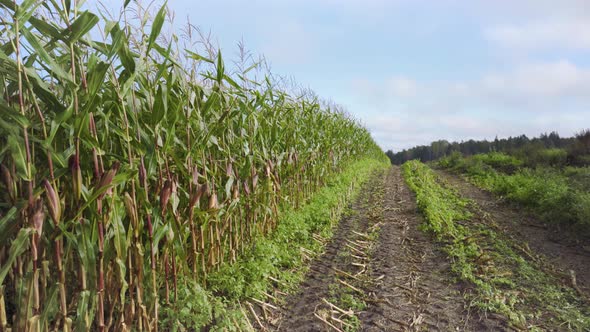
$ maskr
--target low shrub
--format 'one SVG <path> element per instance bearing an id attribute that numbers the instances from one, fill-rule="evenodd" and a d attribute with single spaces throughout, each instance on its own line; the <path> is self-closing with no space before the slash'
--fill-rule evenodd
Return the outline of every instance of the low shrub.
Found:
<path id="1" fill-rule="evenodd" d="M 539 150 L 534 154 L 527 160 L 527 165 L 531 167 L 535 167 L 541 165 L 555 167 L 561 167 L 566 165 L 567 159 L 567 151 L 563 149 L 553 148 L 551 149 L 543 149 Z"/>
<path id="2" fill-rule="evenodd" d="M 524 165 L 523 161 L 513 156 L 498 152 L 491 152 L 486 154 L 479 154 L 472 157 L 473 161 L 477 162 L 479 161 L 486 165 L 490 166 L 495 169 L 502 172 L 511 174 Z"/>
<path id="3" fill-rule="evenodd" d="M 590 168 L 581 168 L 567 167 L 563 171 L 554 167 L 538 167 L 534 169 L 523 167 L 523 162 L 514 157 L 499 153 L 492 153 L 465 158 L 455 155 L 439 162 L 439 166 L 468 175 L 469 180 L 476 185 L 529 208 L 536 213 L 545 221 L 552 224 L 566 224 L 573 225 L 581 230 L 590 230 L 590 208 L 587 204 L 588 190 L 590 186 Z M 546 161 L 564 158 L 564 150 L 556 149 L 545 149 Z"/>

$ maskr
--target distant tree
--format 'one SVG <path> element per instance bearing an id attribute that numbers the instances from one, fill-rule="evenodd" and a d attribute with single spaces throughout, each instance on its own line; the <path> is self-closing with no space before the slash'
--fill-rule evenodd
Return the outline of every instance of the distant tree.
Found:
<path id="1" fill-rule="evenodd" d="M 561 140 L 559 135 L 556 131 L 552 131 L 549 135 L 548 138 L 551 143 L 553 147 L 560 148 L 561 146 Z"/>
<path id="2" fill-rule="evenodd" d="M 590 129 L 585 129 L 575 135 L 573 143 L 569 146 L 567 159 L 568 163 L 581 166 L 590 165 Z"/>
<path id="3" fill-rule="evenodd" d="M 577 142 L 580 146 L 583 151 L 583 153 L 588 154 L 590 153 L 590 129 L 587 129 L 583 130 L 577 134 L 576 133 L 576 138 Z"/>
<path id="4" fill-rule="evenodd" d="M 394 161 L 396 156 L 394 152 L 392 150 L 388 150 L 386 153 L 387 157 L 389 158 L 391 163 L 393 164 L 395 163 Z"/>

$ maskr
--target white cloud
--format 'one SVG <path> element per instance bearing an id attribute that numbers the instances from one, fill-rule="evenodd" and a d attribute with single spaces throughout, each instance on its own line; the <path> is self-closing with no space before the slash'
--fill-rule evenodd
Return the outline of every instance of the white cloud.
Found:
<path id="1" fill-rule="evenodd" d="M 417 92 L 417 88 L 416 83 L 414 80 L 404 77 L 400 76 L 396 76 L 388 80 L 387 85 L 388 89 L 393 95 L 401 97 L 414 97 Z"/>
<path id="2" fill-rule="evenodd" d="M 558 20 L 544 21 L 537 21 L 520 24 L 510 24 L 493 26 L 484 30 L 484 34 L 487 39 L 503 47 L 511 49 L 530 50 L 564 49 L 579 50 L 590 50 L 590 21 L 587 19 L 579 18 L 575 19 L 569 18 L 563 18 Z"/>
<path id="3" fill-rule="evenodd" d="M 581 67 L 565 60 L 560 61 L 524 63 L 509 70 L 492 72 L 472 81 L 417 81 L 411 78 L 395 76 L 389 79 L 378 81 L 360 79 L 354 80 L 359 105 L 372 105 L 370 110 L 356 115 L 364 118 L 375 138 L 384 149 L 400 149 L 425 144 L 438 139 L 459 140 L 493 138 L 497 135 L 501 137 L 524 134 L 532 136 L 557 129 L 562 135 L 571 135 L 584 127 L 584 123 L 590 116 L 590 68 Z"/>
<path id="4" fill-rule="evenodd" d="M 532 99 L 536 101 L 547 102 L 565 98 L 574 98 L 590 102 L 590 95 L 587 94 L 590 89 L 590 69 L 577 66 L 566 60 L 561 60 L 556 62 L 537 63 L 525 64 L 518 67 L 513 72 L 503 73 L 497 73 L 488 75 L 481 80 L 481 87 L 483 92 L 495 98 L 499 98 L 509 100 L 528 100 Z"/>
<path id="5" fill-rule="evenodd" d="M 263 32 L 261 53 L 264 54 L 271 63 L 278 63 L 283 65 L 304 64 L 311 60 L 315 51 L 317 51 L 318 46 L 313 34 L 306 29 L 305 26 L 294 20 L 277 23 L 274 27 Z"/>
<path id="6" fill-rule="evenodd" d="M 421 105 L 425 107 L 435 107 L 440 112 L 445 110 L 450 112 L 465 105 L 492 108 L 499 105 L 521 106 L 525 104 L 536 105 L 540 103 L 550 106 L 566 100 L 590 104 L 590 68 L 579 66 L 567 60 L 560 60 L 552 62 L 533 62 L 517 65 L 509 70 L 501 71 L 492 71 L 475 80 L 453 81 L 418 81 L 411 78 L 398 76 L 383 80 L 373 81 L 363 78 L 353 80 L 351 88 L 359 93 L 359 97 L 364 102 L 372 100 L 374 104 L 384 107 L 390 107 L 398 105 Z"/>

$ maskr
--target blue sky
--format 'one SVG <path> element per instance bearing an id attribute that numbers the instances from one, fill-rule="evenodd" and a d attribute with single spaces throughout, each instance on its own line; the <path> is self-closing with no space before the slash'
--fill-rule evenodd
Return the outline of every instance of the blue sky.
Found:
<path id="1" fill-rule="evenodd" d="M 314 90 L 321 96 L 342 105 L 369 128 L 377 142 L 385 149 L 399 150 L 438 139 L 459 140 L 501 137 L 523 134 L 531 136 L 554 130 L 568 136 L 590 125 L 590 2 L 583 0 L 519 0 L 460 1 L 455 0 L 223 0 L 169 0 L 168 4 L 175 13 L 175 21 L 180 24 L 188 19 L 205 31 L 210 31 L 226 57 L 236 57 L 238 49 L 235 44 L 242 39 L 251 52 L 264 55 L 275 73 L 294 77 L 297 82 Z M 107 4 L 119 1 L 109 0 Z"/>

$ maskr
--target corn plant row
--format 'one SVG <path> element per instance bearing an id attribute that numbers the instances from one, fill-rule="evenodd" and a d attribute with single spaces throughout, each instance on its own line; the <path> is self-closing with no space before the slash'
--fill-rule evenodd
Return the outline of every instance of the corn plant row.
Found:
<path id="1" fill-rule="evenodd" d="M 133 13 L 140 16 L 137 27 L 128 22 L 129 8 L 123 9 L 120 20 L 97 15 L 75 1 L 0 0 L 0 219 L 0 330 L 81 330 L 157 331 L 159 306 L 175 302 L 178 276 L 189 276 L 206 287 L 208 273 L 236 260 L 256 236 L 267 234 L 276 227 L 278 203 L 299 206 L 330 177 L 355 158 L 384 158 L 367 130 L 345 114 L 322 103 L 311 94 L 295 94 L 278 87 L 268 75 L 256 81 L 247 75 L 256 65 L 233 72 L 226 70 L 220 50 L 201 55 L 174 35 L 164 38 L 160 35 L 169 15 L 164 6 L 150 18 L 138 4 Z"/>

